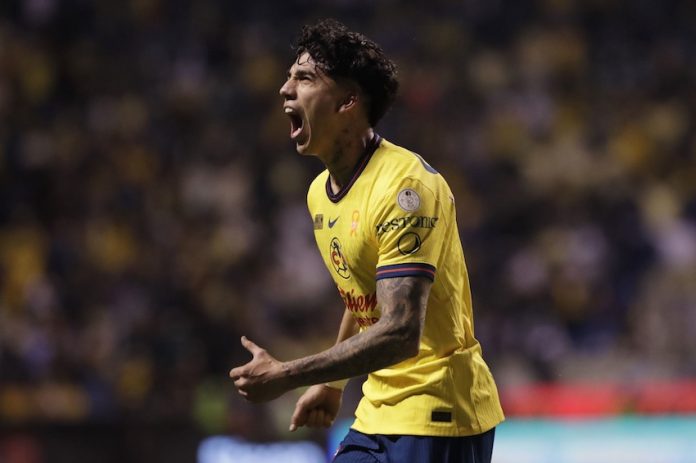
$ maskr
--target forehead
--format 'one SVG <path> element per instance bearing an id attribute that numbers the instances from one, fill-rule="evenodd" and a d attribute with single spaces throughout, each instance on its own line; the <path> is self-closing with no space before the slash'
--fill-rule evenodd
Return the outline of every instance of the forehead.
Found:
<path id="1" fill-rule="evenodd" d="M 289 72 L 296 72 L 300 71 L 307 72 L 313 72 L 323 74 L 321 70 L 308 52 L 304 52 L 296 59 L 289 69 Z"/>

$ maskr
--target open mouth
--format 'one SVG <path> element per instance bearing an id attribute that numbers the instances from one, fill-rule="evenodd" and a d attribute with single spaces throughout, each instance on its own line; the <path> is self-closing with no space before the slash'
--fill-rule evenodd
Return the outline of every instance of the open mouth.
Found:
<path id="1" fill-rule="evenodd" d="M 290 120 L 290 138 L 294 140 L 300 135 L 304 126 L 304 120 L 296 111 L 291 108 L 285 108 L 285 112 L 288 116 Z"/>

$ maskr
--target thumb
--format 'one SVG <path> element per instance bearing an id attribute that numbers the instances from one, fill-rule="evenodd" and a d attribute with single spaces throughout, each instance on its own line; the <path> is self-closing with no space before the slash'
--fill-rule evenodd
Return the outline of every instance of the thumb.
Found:
<path id="1" fill-rule="evenodd" d="M 294 432 L 297 428 L 302 426 L 306 424 L 307 419 L 309 410 L 301 399 L 296 405 L 294 412 L 291 418 L 291 422 L 289 428 L 289 432 Z"/>
<path id="2" fill-rule="evenodd" d="M 263 349 L 254 343 L 244 336 L 242 336 L 241 339 L 241 343 L 243 346 L 245 348 L 255 357 L 260 354 L 263 350 Z"/>

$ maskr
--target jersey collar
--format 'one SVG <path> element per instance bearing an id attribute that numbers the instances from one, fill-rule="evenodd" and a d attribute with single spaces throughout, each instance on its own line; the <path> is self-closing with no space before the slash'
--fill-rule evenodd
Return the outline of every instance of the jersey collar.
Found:
<path id="1" fill-rule="evenodd" d="M 364 170 L 372 156 L 381 143 L 382 138 L 376 133 L 367 145 L 364 153 L 358 163 L 351 177 L 351 180 L 342 188 L 338 192 L 334 194 L 331 187 L 330 174 L 327 178 L 325 187 L 328 198 L 334 203 L 339 202 L 348 192 L 360 175 Z"/>

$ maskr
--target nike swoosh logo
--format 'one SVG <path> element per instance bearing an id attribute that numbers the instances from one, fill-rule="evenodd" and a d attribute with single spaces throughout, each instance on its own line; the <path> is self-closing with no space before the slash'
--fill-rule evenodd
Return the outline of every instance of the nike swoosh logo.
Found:
<path id="1" fill-rule="evenodd" d="M 328 226 L 329 228 L 333 228 L 333 227 L 339 218 L 341 216 L 337 217 L 333 220 L 332 221 L 329 217 Z"/>

